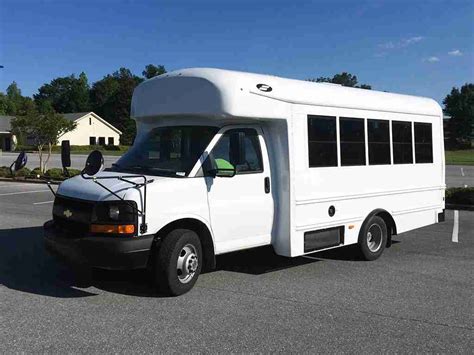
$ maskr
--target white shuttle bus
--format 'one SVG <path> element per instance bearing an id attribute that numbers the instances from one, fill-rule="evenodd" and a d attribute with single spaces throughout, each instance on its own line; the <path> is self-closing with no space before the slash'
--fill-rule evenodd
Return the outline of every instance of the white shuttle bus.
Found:
<path id="1" fill-rule="evenodd" d="M 200 68 L 180 70 L 159 76 L 141 83 L 133 93 L 131 114 L 137 125 L 137 136 L 132 148 L 109 169 L 101 169 L 103 158 L 99 152 L 92 153 L 82 174 L 63 182 L 58 188 L 53 209 L 53 219 L 45 224 L 45 244 L 48 250 L 74 264 L 110 269 L 152 268 L 157 286 L 170 295 L 183 294 L 192 288 L 202 270 L 215 268 L 215 255 L 271 244 L 278 255 L 293 257 L 328 249 L 357 244 L 361 256 L 367 260 L 377 259 L 391 242 L 392 235 L 444 221 L 445 176 L 442 113 L 440 106 L 432 99 L 233 71 Z"/>

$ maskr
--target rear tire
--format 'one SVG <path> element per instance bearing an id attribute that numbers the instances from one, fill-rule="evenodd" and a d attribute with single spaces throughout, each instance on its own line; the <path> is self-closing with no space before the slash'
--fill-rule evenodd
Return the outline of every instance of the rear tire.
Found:
<path id="1" fill-rule="evenodd" d="M 364 222 L 364 223 L 359 234 L 358 245 L 360 253 L 363 259 L 370 261 L 375 260 L 379 258 L 383 252 L 387 243 L 387 227 L 384 221 L 381 217 L 376 216 L 372 216 Z"/>
<path id="2" fill-rule="evenodd" d="M 198 278 L 203 264 L 201 244 L 198 235 L 193 231 L 185 229 L 176 229 L 169 233 L 162 242 L 155 258 L 155 280 L 160 291 L 165 294 L 173 296 L 181 295 L 191 290 Z"/>

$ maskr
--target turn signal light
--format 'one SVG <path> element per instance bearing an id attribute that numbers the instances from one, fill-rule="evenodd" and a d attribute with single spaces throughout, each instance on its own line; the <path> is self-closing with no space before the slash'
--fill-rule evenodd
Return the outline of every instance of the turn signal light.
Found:
<path id="1" fill-rule="evenodd" d="M 91 233 L 102 234 L 133 234 L 135 231 L 135 227 L 133 224 L 121 225 L 108 225 L 96 224 L 92 224 L 90 228 Z"/>

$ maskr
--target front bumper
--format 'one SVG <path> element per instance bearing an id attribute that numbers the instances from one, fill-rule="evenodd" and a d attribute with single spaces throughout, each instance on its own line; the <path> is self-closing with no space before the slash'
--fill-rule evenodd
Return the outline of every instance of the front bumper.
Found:
<path id="1" fill-rule="evenodd" d="M 117 270 L 121 270 L 145 268 L 147 265 L 153 240 L 153 235 L 134 237 L 95 237 L 89 236 L 78 238 L 72 238 L 63 234 L 66 233 L 54 225 L 54 221 L 50 220 L 44 224 L 44 242 L 46 250 L 60 259 L 70 264 L 107 269 Z"/>

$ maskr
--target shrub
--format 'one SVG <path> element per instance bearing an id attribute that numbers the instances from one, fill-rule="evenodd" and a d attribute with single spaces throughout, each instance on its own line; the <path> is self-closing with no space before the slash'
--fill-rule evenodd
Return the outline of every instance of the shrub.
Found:
<path id="1" fill-rule="evenodd" d="M 9 167 L 3 166 L 1 167 L 0 168 L 0 177 L 25 177 L 30 175 L 30 170 L 26 167 L 23 168 L 14 173 L 14 175 L 11 174 Z"/>
<path id="2" fill-rule="evenodd" d="M 47 170 L 44 176 L 49 178 L 51 179 L 60 180 L 58 179 L 63 179 L 64 177 L 62 169 L 58 168 L 52 168 Z"/>
<path id="3" fill-rule="evenodd" d="M 473 205 L 474 205 L 474 189 L 473 187 L 469 187 L 467 188 L 448 188 L 446 191 L 446 203 L 449 204 Z"/>
<path id="4" fill-rule="evenodd" d="M 6 177 L 10 175 L 10 172 L 8 167 L 4 166 L 0 167 L 0 177 Z"/>
<path id="5" fill-rule="evenodd" d="M 72 177 L 80 174 L 81 172 L 81 170 L 75 169 L 68 169 L 68 170 L 70 177 Z"/>
<path id="6" fill-rule="evenodd" d="M 14 176 L 17 177 L 25 177 L 29 176 L 31 172 L 29 168 L 25 167 L 21 169 L 15 172 L 14 171 Z"/>
<path id="7" fill-rule="evenodd" d="M 39 167 L 37 167 L 32 170 L 31 171 L 29 177 L 32 178 L 37 178 L 39 174 L 40 176 L 42 175 L 41 170 Z"/>
<path id="8" fill-rule="evenodd" d="M 108 145 L 104 146 L 104 148 L 106 151 L 121 151 L 121 147 L 119 146 L 112 145 Z"/>

